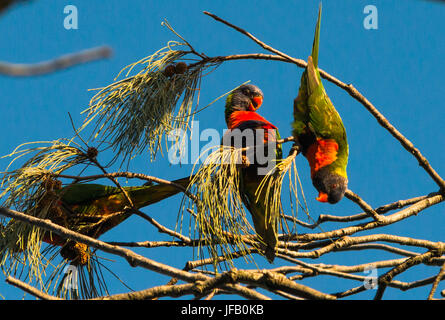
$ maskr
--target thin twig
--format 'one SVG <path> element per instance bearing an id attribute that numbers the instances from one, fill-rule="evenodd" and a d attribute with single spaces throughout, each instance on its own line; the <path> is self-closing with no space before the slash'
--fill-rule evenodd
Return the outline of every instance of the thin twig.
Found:
<path id="1" fill-rule="evenodd" d="M 311 229 L 315 229 L 321 224 L 327 222 L 351 222 L 355 221 L 362 220 L 369 217 L 369 214 L 365 212 L 361 213 L 347 216 L 340 216 L 325 214 L 320 215 L 315 223 L 310 224 L 297 219 L 293 216 L 289 215 L 283 215 L 287 220 L 292 221 L 304 227 Z M 374 211 L 380 215 L 396 209 L 400 209 L 408 205 L 411 205 L 416 203 L 427 198 L 430 195 L 426 195 L 403 200 L 399 200 L 395 202 L 381 206 L 374 210 Z"/>
<path id="2" fill-rule="evenodd" d="M 383 224 L 379 222 L 375 221 L 334 230 L 320 233 L 302 234 L 285 236 L 286 240 L 295 240 L 304 242 L 308 242 L 316 240 L 333 239 L 347 235 L 351 235 L 361 231 L 368 230 L 395 223 L 417 214 L 427 208 L 444 201 L 444 196 L 440 194 L 434 193 L 427 198 L 391 215 L 386 216 Z"/>
<path id="3" fill-rule="evenodd" d="M 407 259 L 402 263 L 378 278 L 378 288 L 374 298 L 374 300 L 378 300 L 382 299 L 382 297 L 388 285 L 394 277 L 412 267 L 425 261 L 427 261 L 436 256 L 441 255 L 443 249 L 439 251 L 435 250 L 431 250 L 423 254 L 413 257 Z"/>
<path id="4" fill-rule="evenodd" d="M 280 51 L 275 49 L 272 47 L 261 41 L 250 33 L 243 29 L 209 12 L 205 11 L 203 13 L 209 16 L 218 21 L 223 23 L 232 28 L 245 35 L 251 39 L 266 50 L 274 53 L 290 61 L 294 60 L 295 59 L 291 57 L 284 53 Z"/>
<path id="5" fill-rule="evenodd" d="M 146 220 L 156 227 L 157 228 L 159 232 L 167 234 L 177 238 L 187 244 L 191 244 L 193 242 L 190 238 L 179 233 L 164 226 L 151 217 L 147 215 L 139 210 L 135 210 L 134 212 L 139 216 Z"/>
<path id="6" fill-rule="evenodd" d="M 5 281 L 9 284 L 14 286 L 40 299 L 45 300 L 63 300 L 59 298 L 48 294 L 33 287 L 28 284 L 25 283 L 20 280 L 10 276 L 8 276 Z"/>
<path id="7" fill-rule="evenodd" d="M 101 46 L 62 56 L 53 60 L 32 64 L 17 64 L 6 62 L 0 62 L 0 74 L 7 76 L 18 77 L 22 77 L 37 76 L 46 74 L 69 68 L 79 64 L 83 64 L 97 60 L 99 60 L 110 57 L 112 53 L 111 47 L 105 46 Z"/>
<path id="8" fill-rule="evenodd" d="M 374 211 L 372 207 L 368 204 L 356 194 L 352 192 L 352 191 L 348 189 L 345 193 L 345 197 L 357 204 L 370 216 L 377 222 L 380 223 L 384 223 L 385 221 L 385 217 L 379 214 L 375 211 Z"/>
<path id="9" fill-rule="evenodd" d="M 434 294 L 436 290 L 439 283 L 445 275 L 445 262 L 444 262 L 436 278 L 435 279 L 432 287 L 428 297 L 428 300 L 432 300 L 434 296 Z"/>

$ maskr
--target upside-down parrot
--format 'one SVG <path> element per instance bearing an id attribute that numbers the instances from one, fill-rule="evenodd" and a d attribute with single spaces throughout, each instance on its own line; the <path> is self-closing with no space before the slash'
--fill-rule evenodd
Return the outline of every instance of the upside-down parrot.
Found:
<path id="1" fill-rule="evenodd" d="M 240 183 L 239 189 L 241 194 L 241 198 L 244 204 L 251 214 L 255 230 L 261 240 L 265 245 L 265 255 L 269 262 L 273 262 L 275 255 L 275 248 L 278 240 L 277 235 L 279 212 L 271 212 L 275 210 L 267 210 L 266 205 L 271 202 L 265 198 L 274 196 L 274 192 L 267 194 L 265 188 L 261 189 L 261 193 L 257 195 L 257 191 L 266 173 L 259 170 L 271 164 L 274 166 L 282 157 L 281 145 L 274 142 L 280 138 L 276 127 L 256 112 L 263 102 L 263 92 L 256 86 L 249 84 L 241 86 L 228 95 L 225 107 L 225 119 L 229 132 L 234 132 L 235 129 L 239 129 L 242 135 L 247 130 L 254 132 L 261 130 L 263 135 L 263 141 L 253 141 L 253 145 L 258 147 L 260 143 L 264 146 L 273 163 L 269 160 L 267 164 L 262 161 L 257 161 L 257 152 L 254 151 L 255 155 L 254 161 L 249 163 L 249 166 L 241 168 Z"/>
<path id="2" fill-rule="evenodd" d="M 307 66 L 301 77 L 301 82 L 297 98 L 294 101 L 294 108 L 293 135 L 301 145 L 303 154 L 307 159 L 310 166 L 312 183 L 319 193 L 317 200 L 323 202 L 336 203 L 342 199 L 347 188 L 348 179 L 346 169 L 348 161 L 348 144 L 345 129 L 341 118 L 325 91 L 323 86 L 318 68 L 318 60 L 320 29 L 321 9 L 320 5 L 311 55 L 308 59 Z"/>
<path id="3" fill-rule="evenodd" d="M 46 201 L 42 201 L 41 207 L 52 201 L 47 218 L 57 224 L 85 235 L 96 238 L 119 224 L 131 215 L 130 205 L 119 187 L 96 184 L 87 184 L 77 183 L 60 188 L 56 188 L 50 192 Z M 181 191 L 175 184 L 187 188 L 191 178 L 187 177 L 175 181 L 171 184 L 146 185 L 134 187 L 123 187 L 137 210 L 144 207 L 174 195 Z M 61 255 L 65 258 L 81 265 L 86 264 L 88 259 L 87 246 L 76 242 L 64 239 L 56 234 L 45 232 L 42 240 L 50 244 L 62 246 Z"/>

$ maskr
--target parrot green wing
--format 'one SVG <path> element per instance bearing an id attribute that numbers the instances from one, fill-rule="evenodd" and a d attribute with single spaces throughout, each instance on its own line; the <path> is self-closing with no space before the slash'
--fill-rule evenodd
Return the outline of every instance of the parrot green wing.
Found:
<path id="1" fill-rule="evenodd" d="M 346 141 L 346 133 L 340 116 L 325 91 L 320 78 L 318 70 L 315 67 L 312 61 L 311 57 L 309 57 L 308 62 L 307 74 L 309 94 L 307 102 L 308 106 L 309 122 L 313 131 L 316 135 L 318 137 L 326 139 L 335 139 L 339 143 Z"/>
<path id="2" fill-rule="evenodd" d="M 132 214 L 124 210 L 130 206 L 125 196 L 118 187 L 99 185 L 101 184 L 83 184 L 79 183 L 66 186 L 59 191 L 61 203 L 60 205 L 63 210 L 63 221 L 64 226 L 84 234 L 97 237 L 123 221 Z M 168 184 L 159 184 L 155 185 L 130 187 L 123 187 L 137 209 L 141 208 L 157 202 L 179 193 L 181 190 L 174 185 Z M 186 188 L 190 181 L 190 176 L 173 182 Z M 117 213 L 124 213 L 122 214 L 114 215 Z"/>
<path id="3" fill-rule="evenodd" d="M 302 75 L 300 83 L 300 86 L 297 97 L 294 101 L 294 108 L 293 112 L 294 118 L 292 124 L 293 132 L 293 136 L 298 137 L 303 133 L 306 128 L 309 121 L 309 111 L 307 103 L 308 98 L 307 89 L 307 80 L 306 75 L 307 73 L 305 69 Z"/>
<path id="4" fill-rule="evenodd" d="M 119 196 L 124 200 L 125 198 L 119 187 L 108 186 L 97 184 L 73 184 L 65 187 L 60 190 L 61 199 L 65 204 L 70 206 L 77 205 L 88 205 L 96 201 L 101 199 L 105 200 Z M 158 184 L 160 185 L 155 185 L 128 187 L 123 187 L 136 207 L 139 208 L 157 202 L 181 191 L 173 185 Z M 187 187 L 190 181 L 189 177 L 186 178 L 175 180 L 174 183 L 182 186 Z"/>
<path id="5" fill-rule="evenodd" d="M 116 187 L 100 185 L 101 184 L 73 184 L 65 187 L 60 190 L 61 200 L 68 205 L 76 205 L 91 202 L 100 198 L 105 198 L 120 192 L 120 190 Z"/>

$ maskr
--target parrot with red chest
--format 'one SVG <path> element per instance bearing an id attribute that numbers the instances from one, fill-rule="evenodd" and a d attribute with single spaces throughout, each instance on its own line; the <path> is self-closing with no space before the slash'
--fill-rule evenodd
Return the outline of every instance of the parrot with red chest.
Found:
<path id="1" fill-rule="evenodd" d="M 302 152 L 309 162 L 311 173 L 311 177 L 314 187 L 319 191 L 318 201 L 334 204 L 342 199 L 347 189 L 348 180 L 346 171 L 349 149 L 344 125 L 340 116 L 326 93 L 322 83 L 318 67 L 318 57 L 320 30 L 321 10 L 320 6 L 311 56 L 309 56 L 307 66 L 302 75 L 298 95 L 294 102 L 294 108 L 293 135 L 302 147 Z"/>
<path id="2" fill-rule="evenodd" d="M 260 171 L 260 169 L 271 165 L 275 166 L 276 162 L 282 159 L 282 154 L 281 145 L 274 142 L 280 139 L 279 133 L 277 127 L 258 114 L 256 111 L 262 104 L 263 100 L 263 92 L 255 85 L 248 84 L 241 86 L 228 95 L 225 107 L 225 120 L 230 133 L 238 130 L 243 134 L 248 130 L 252 130 L 254 136 L 260 129 L 262 141 L 253 141 L 252 145 L 246 145 L 253 147 L 252 149 L 258 148 L 258 144 L 262 144 L 268 154 L 268 160 L 264 161 L 258 160 L 257 155 L 258 153 L 254 151 L 255 155 L 254 160 L 249 162 L 249 164 L 241 169 L 240 182 L 240 188 L 241 198 L 244 204 L 251 214 L 255 230 L 258 235 L 265 246 L 265 255 L 269 262 L 273 262 L 275 255 L 275 248 L 278 240 L 277 235 L 279 212 L 274 212 L 266 207 L 270 202 L 268 197 L 277 196 L 273 191 L 268 193 L 263 188 L 258 195 L 257 191 L 266 173 Z"/>

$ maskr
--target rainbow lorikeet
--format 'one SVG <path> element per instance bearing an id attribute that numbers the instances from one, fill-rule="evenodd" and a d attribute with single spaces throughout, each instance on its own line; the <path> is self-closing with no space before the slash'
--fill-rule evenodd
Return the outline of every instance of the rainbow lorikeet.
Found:
<path id="1" fill-rule="evenodd" d="M 225 107 L 225 119 L 230 133 L 235 131 L 235 129 L 239 129 L 242 135 L 248 130 L 252 130 L 254 136 L 258 131 L 262 131 L 259 136 L 264 141 L 253 141 L 246 146 L 258 146 L 260 144 L 264 145 L 268 155 L 272 154 L 273 167 L 282 157 L 281 145 L 273 142 L 280 139 L 279 133 L 276 127 L 256 112 L 263 102 L 263 92 L 256 86 L 250 84 L 241 86 L 228 95 Z M 253 161 L 249 161 L 249 166 L 241 168 L 240 183 L 240 188 L 241 198 L 244 204 L 251 214 L 255 230 L 261 240 L 265 245 L 265 255 L 269 262 L 273 262 L 275 255 L 275 249 L 277 241 L 277 228 L 279 212 L 271 212 L 274 210 L 267 210 L 266 205 L 271 202 L 266 197 L 276 196 L 273 191 L 267 194 L 266 190 L 261 189 L 260 194 L 257 194 L 257 190 L 267 172 L 262 172 L 260 169 L 270 165 L 272 161 L 258 161 L 258 153 L 254 151 L 255 155 Z"/>
<path id="2" fill-rule="evenodd" d="M 311 176 L 314 187 L 319 191 L 318 201 L 323 202 L 336 203 L 342 199 L 347 188 L 348 179 L 346 169 L 348 161 L 348 144 L 345 129 L 341 118 L 326 93 L 322 84 L 320 74 L 318 70 L 318 60 L 320 29 L 321 10 L 320 6 L 311 56 L 309 56 L 307 66 L 301 77 L 301 82 L 297 98 L 294 101 L 294 108 L 293 135 L 301 145 L 303 154 L 308 160 L 311 170 Z"/>
<path id="3" fill-rule="evenodd" d="M 47 218 L 53 222 L 67 228 L 91 237 L 97 238 L 104 233 L 119 224 L 131 215 L 131 212 L 126 211 L 130 206 L 125 196 L 118 187 L 95 184 L 81 184 L 79 183 L 66 186 L 50 193 L 47 200 L 41 201 L 40 207 L 46 205 L 51 200 L 51 204 Z M 165 184 L 157 184 L 155 185 L 146 185 L 134 187 L 124 187 L 135 208 L 139 209 L 162 200 L 178 193 L 181 190 L 173 185 Z M 50 244 L 62 246 L 61 255 L 70 260 L 77 260 L 78 265 L 87 263 L 86 254 L 86 245 L 65 240 L 57 235 L 46 232 L 42 240 Z M 190 181 L 190 177 L 172 181 L 186 188 Z"/>

